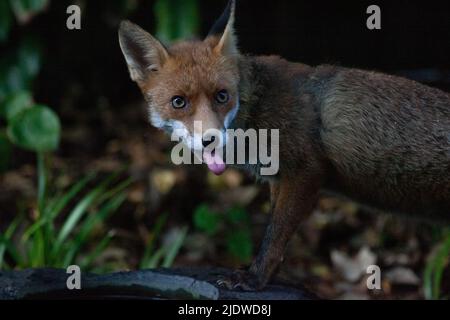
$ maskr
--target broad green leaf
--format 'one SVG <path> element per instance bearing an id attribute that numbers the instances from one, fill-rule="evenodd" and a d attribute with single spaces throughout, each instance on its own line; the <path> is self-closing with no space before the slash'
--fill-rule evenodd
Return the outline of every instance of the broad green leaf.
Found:
<path id="1" fill-rule="evenodd" d="M 236 224 L 248 223 L 249 221 L 249 216 L 245 209 L 238 207 L 236 207 L 229 210 L 226 215 L 227 218 L 231 223 Z"/>
<path id="2" fill-rule="evenodd" d="M 15 116 L 22 111 L 28 108 L 30 108 L 33 102 L 30 92 L 26 91 L 19 91 L 7 97 L 0 106 L 0 115 L 4 117 L 9 121 Z"/>
<path id="3" fill-rule="evenodd" d="M 227 248 L 229 253 L 243 262 L 247 262 L 251 260 L 253 249 L 253 245 L 250 233 L 248 230 L 239 230 L 229 234 L 227 238 Z"/>
<path id="4" fill-rule="evenodd" d="M 211 211 L 210 210 L 207 205 L 202 205 L 197 208 L 194 213 L 194 224 L 196 228 L 210 235 L 214 235 L 217 232 L 220 225 L 221 218 L 218 214 Z"/>
<path id="5" fill-rule="evenodd" d="M 29 109 L 24 110 L 11 119 L 8 128 L 8 137 L 17 145 L 26 149 L 37 152 L 43 152 L 55 150 L 58 146 L 60 138 L 60 132 L 61 130 L 59 118 L 50 108 L 41 105 L 37 105 Z"/>

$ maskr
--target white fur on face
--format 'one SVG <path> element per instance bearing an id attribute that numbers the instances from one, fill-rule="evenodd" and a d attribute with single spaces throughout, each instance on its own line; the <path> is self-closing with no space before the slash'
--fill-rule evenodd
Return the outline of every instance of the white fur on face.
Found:
<path id="1" fill-rule="evenodd" d="M 201 128 L 194 129 L 194 134 L 192 135 L 187 128 L 181 121 L 169 119 L 167 120 L 162 118 L 158 112 L 154 110 L 150 110 L 150 122 L 155 127 L 163 130 L 172 136 L 172 140 L 175 141 L 182 140 L 192 151 L 202 151 L 204 147 L 202 142 L 203 138 Z M 224 120 L 224 128 L 220 137 L 218 147 L 222 147 L 227 144 L 227 134 L 226 132 L 236 117 L 240 107 L 238 96 L 236 105 L 229 111 Z"/>
<path id="2" fill-rule="evenodd" d="M 158 112 L 151 110 L 150 111 L 150 121 L 153 126 L 157 128 L 162 129 L 167 125 L 167 121 L 163 119 L 162 118 Z"/>
<path id="3" fill-rule="evenodd" d="M 224 123 L 224 129 L 227 130 L 230 126 L 236 117 L 240 107 L 239 98 L 240 97 L 237 97 L 237 101 L 235 106 L 234 106 L 232 110 L 229 111 L 225 118 Z"/>
<path id="4" fill-rule="evenodd" d="M 177 141 L 181 140 L 192 150 L 197 150 L 201 151 L 203 149 L 202 138 L 201 134 L 194 134 L 194 136 L 191 135 L 187 127 L 181 121 L 169 119 L 167 120 L 162 118 L 158 112 L 154 110 L 150 110 L 150 121 L 153 126 L 159 129 L 163 130 L 167 133 L 172 136 L 172 141 Z"/>
<path id="5" fill-rule="evenodd" d="M 222 138 L 221 140 L 223 145 L 226 145 L 228 142 L 228 138 L 227 131 L 232 123 L 236 117 L 238 113 L 240 108 L 239 97 L 237 97 L 237 101 L 235 107 L 233 107 L 233 109 L 229 111 L 225 118 L 224 123 L 224 128 Z"/>

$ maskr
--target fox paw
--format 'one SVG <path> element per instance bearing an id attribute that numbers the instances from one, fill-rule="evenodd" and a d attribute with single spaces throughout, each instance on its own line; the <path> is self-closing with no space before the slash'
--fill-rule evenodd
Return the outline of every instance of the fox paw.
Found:
<path id="1" fill-rule="evenodd" d="M 264 287 L 264 283 L 256 276 L 247 271 L 235 271 L 232 275 L 228 276 L 223 276 L 217 281 L 217 285 L 223 288 L 230 290 L 256 291 L 260 290 Z"/>

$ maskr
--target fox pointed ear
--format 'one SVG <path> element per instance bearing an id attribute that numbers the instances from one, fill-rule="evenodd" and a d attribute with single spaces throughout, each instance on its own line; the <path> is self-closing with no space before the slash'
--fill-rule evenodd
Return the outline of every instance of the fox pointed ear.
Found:
<path id="1" fill-rule="evenodd" d="M 230 0 L 225 10 L 221 16 L 216 22 L 209 33 L 207 39 L 211 37 L 220 37 L 219 41 L 214 48 L 214 52 L 221 53 L 227 55 L 236 55 L 239 53 L 237 45 L 237 38 L 234 31 L 235 10 L 236 6 L 236 0 Z"/>
<path id="2" fill-rule="evenodd" d="M 119 33 L 119 40 L 120 46 L 126 60 L 132 80 L 137 82 L 145 80 L 149 73 L 159 70 L 167 60 L 169 56 L 169 54 L 165 47 L 158 40 L 138 26 L 128 21 L 124 21 L 120 24 Z"/>

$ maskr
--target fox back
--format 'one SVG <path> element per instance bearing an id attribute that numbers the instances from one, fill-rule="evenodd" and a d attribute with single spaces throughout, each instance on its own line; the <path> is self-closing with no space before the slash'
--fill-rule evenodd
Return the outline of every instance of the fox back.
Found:
<path id="1" fill-rule="evenodd" d="M 312 67 L 302 64 L 288 62 L 278 57 L 254 57 L 240 55 L 233 28 L 235 6 L 231 3 L 205 40 L 181 41 L 167 48 L 151 35 L 130 22 L 123 22 L 119 32 L 120 43 L 132 78 L 138 85 L 148 103 L 151 124 L 170 133 L 176 132 L 193 151 L 204 152 L 206 129 L 216 129 L 222 132 L 230 128 L 280 128 L 280 171 L 276 178 L 294 175 L 301 169 L 311 172 L 322 188 L 348 196 L 357 201 L 382 210 L 412 214 L 433 219 L 450 220 L 450 95 L 410 80 L 373 72 L 329 66 Z M 213 159 L 214 165 L 208 165 L 213 172 L 220 175 L 227 167 L 218 159 Z M 258 176 L 259 164 L 242 166 Z M 200 129 L 195 126 L 196 121 L 203 123 Z M 217 158 L 214 154 L 208 158 Z"/>

